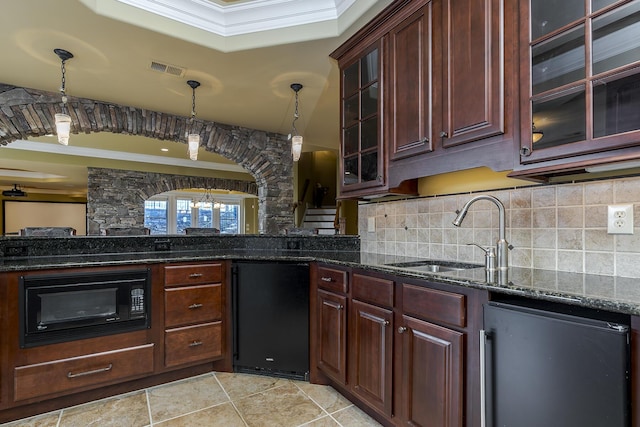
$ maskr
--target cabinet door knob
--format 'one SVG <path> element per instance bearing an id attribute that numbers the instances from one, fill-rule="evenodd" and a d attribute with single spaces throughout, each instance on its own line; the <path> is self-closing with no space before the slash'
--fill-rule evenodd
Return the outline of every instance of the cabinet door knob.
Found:
<path id="1" fill-rule="evenodd" d="M 407 328 L 402 326 L 400 327 L 399 327 L 397 331 L 401 334 L 407 331 Z"/>
<path id="2" fill-rule="evenodd" d="M 390 321 L 388 320 L 384 320 L 383 324 L 385 327 L 390 325 Z"/>
<path id="3" fill-rule="evenodd" d="M 520 151 L 520 155 L 524 157 L 527 157 L 531 155 L 531 149 L 527 147 L 521 147 Z"/>
<path id="4" fill-rule="evenodd" d="M 448 133 L 445 131 L 441 131 L 440 133 L 440 137 L 445 138 L 449 137 L 448 136 Z"/>

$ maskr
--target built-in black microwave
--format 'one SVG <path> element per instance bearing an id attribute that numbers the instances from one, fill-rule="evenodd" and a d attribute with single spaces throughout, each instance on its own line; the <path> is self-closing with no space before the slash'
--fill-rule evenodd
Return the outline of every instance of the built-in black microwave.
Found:
<path id="1" fill-rule="evenodd" d="M 21 276 L 19 281 L 20 337 L 20 347 L 27 347 L 68 341 L 150 328 L 150 309 L 151 277 L 150 268 L 141 269 L 110 270 L 74 273 L 34 274 Z"/>

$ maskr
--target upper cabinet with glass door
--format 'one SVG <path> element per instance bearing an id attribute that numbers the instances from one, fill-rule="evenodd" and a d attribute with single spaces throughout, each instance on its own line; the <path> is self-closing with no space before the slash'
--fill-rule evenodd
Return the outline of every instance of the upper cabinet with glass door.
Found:
<path id="1" fill-rule="evenodd" d="M 342 179 L 341 186 L 342 190 L 368 188 L 384 185 L 382 140 L 381 136 L 380 65 L 380 43 L 376 43 L 342 70 Z"/>
<path id="2" fill-rule="evenodd" d="M 626 149 L 628 155 L 629 147 L 640 146 L 640 0 L 628 1 L 600 0 L 532 0 L 520 3 L 525 9 L 530 3 L 530 9 L 521 15 L 529 18 L 529 32 L 523 31 L 521 42 L 522 74 L 522 79 L 521 158 L 522 165 L 553 164 L 556 170 L 572 162 L 605 162 L 614 150 Z"/>

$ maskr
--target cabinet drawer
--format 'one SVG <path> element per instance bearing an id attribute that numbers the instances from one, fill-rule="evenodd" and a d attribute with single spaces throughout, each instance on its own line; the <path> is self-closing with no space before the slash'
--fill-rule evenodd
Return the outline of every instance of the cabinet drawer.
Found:
<path id="1" fill-rule="evenodd" d="M 347 272 L 345 271 L 323 267 L 319 267 L 317 270 L 317 279 L 318 287 L 335 292 L 348 293 L 348 283 Z"/>
<path id="2" fill-rule="evenodd" d="M 407 284 L 403 284 L 402 288 L 403 308 L 403 313 L 427 320 L 431 320 L 461 327 L 466 326 L 466 303 L 464 295 L 443 291 Z"/>
<path id="3" fill-rule="evenodd" d="M 222 322 L 215 322 L 199 325 L 166 330 L 165 334 L 165 366 L 168 367 L 192 362 L 218 358 L 222 355 Z"/>
<path id="4" fill-rule="evenodd" d="M 211 264 L 201 264 L 185 265 L 165 266 L 165 285 L 168 286 L 189 285 L 196 284 L 221 282 L 223 277 L 222 264 L 220 263 L 215 263 Z"/>
<path id="5" fill-rule="evenodd" d="M 221 316 L 221 284 L 205 285 L 171 288 L 165 290 L 165 327 L 171 327 L 209 321 L 220 320 Z"/>
<path id="6" fill-rule="evenodd" d="M 394 299 L 394 282 L 390 280 L 366 276 L 358 274 L 353 274 L 352 287 L 352 298 L 387 307 L 393 307 Z"/>
<path id="7" fill-rule="evenodd" d="M 153 343 L 141 346 L 82 356 L 32 365 L 18 367 L 14 369 L 14 400 L 18 401 L 51 394 L 62 393 L 70 393 L 82 388 L 87 389 L 100 385 L 117 382 L 127 378 L 153 373 Z"/>

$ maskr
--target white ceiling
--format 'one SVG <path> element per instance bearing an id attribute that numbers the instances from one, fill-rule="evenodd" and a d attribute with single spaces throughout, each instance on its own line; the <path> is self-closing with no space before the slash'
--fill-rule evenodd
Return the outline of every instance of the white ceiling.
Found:
<path id="1" fill-rule="evenodd" d="M 191 113 L 191 89 L 185 82 L 191 78 L 202 83 L 196 91 L 197 118 L 288 135 L 293 117 L 293 94 L 290 84 L 296 81 L 305 85 L 299 94 L 301 116 L 295 125 L 305 138 L 304 151 L 337 150 L 339 141 L 339 70 L 329 54 L 393 0 L 56 0 L 3 0 L 0 21 L 3 59 L 0 63 L 0 83 L 57 92 L 61 84 L 60 60 L 52 51 L 62 47 L 75 55 L 66 64 L 66 94 L 186 116 Z M 198 162 L 186 161 L 186 145 L 137 137 L 102 133 L 71 136 L 69 147 L 58 146 L 54 137 L 39 138 L 36 144 L 21 142 L 0 148 L 0 188 L 9 188 L 14 183 L 37 192 L 62 192 L 81 195 L 86 193 L 86 166 L 109 167 L 211 176 L 249 177 L 228 161 L 201 149 Z M 152 60 L 185 69 L 181 76 L 161 73 L 150 68 Z M 134 163 L 122 159 L 133 158 Z"/>

